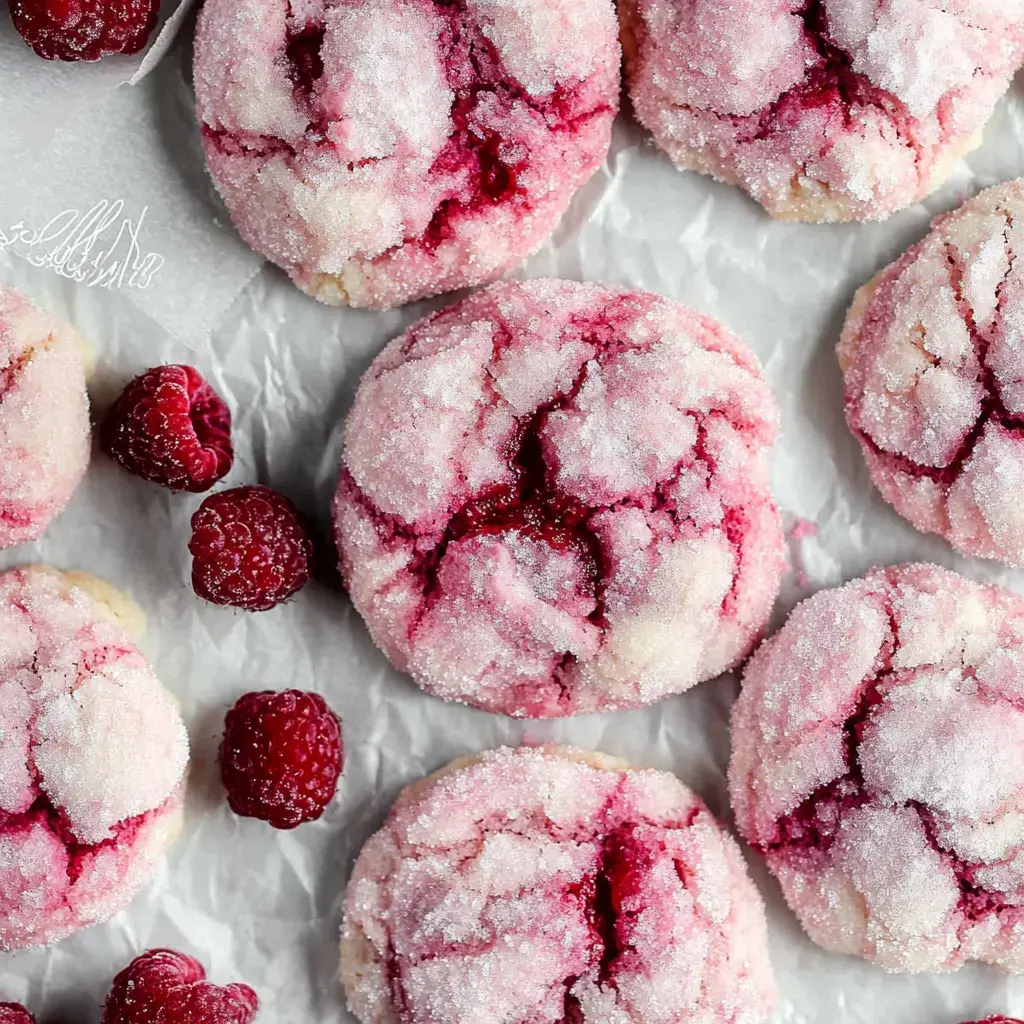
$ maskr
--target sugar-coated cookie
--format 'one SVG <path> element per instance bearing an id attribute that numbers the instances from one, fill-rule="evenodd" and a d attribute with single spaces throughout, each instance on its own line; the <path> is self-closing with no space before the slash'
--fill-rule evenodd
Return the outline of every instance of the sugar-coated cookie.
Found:
<path id="1" fill-rule="evenodd" d="M 780 516 L 770 494 L 768 457 L 778 426 L 777 407 L 754 356 L 721 323 L 659 296 L 586 284 L 544 280 L 496 285 L 415 324 L 383 351 L 363 378 L 349 417 L 334 516 L 342 571 L 355 605 L 392 663 L 433 694 L 517 717 L 546 717 L 638 706 L 684 690 L 733 666 L 753 646 L 770 612 L 785 564 Z"/>
<path id="2" fill-rule="evenodd" d="M 919 529 L 943 536 L 960 552 L 1024 566 L 1024 318 L 1024 181 L 1015 181 L 983 192 L 958 210 L 937 219 L 930 234 L 858 292 L 848 315 L 838 353 L 845 376 L 847 421 L 861 443 L 871 476 L 886 500 Z"/>
<path id="3" fill-rule="evenodd" d="M 566 748 L 504 748 L 459 761 L 403 791 L 381 830 L 364 845 L 346 892 L 341 971 L 351 1010 L 363 1024 L 533 1024 L 540 1021 L 600 1024 L 766 1024 L 778 999 L 768 958 L 763 904 L 734 841 L 694 794 L 667 772 L 637 769 L 607 755 Z"/>
<path id="4" fill-rule="evenodd" d="M 113 588 L 47 569 L 33 568 L 0 574 L 0 951 L 45 946 L 115 914 L 151 879 L 180 827 L 188 739 L 177 707 L 136 648 L 122 621 L 139 622 L 140 615 L 124 597 L 107 604 Z"/>
<path id="5" fill-rule="evenodd" d="M 1024 971 L 1024 600 L 1010 591 L 976 583 L 935 566 L 916 564 L 878 570 L 841 588 L 820 592 L 797 607 L 781 630 L 763 644 L 748 663 L 732 720 L 731 796 L 739 831 L 765 858 L 809 936 L 828 950 L 862 956 L 896 972 L 945 971 L 977 959 L 1018 973 Z"/>
<path id="6" fill-rule="evenodd" d="M 606 156 L 619 99 L 620 53 L 614 8 L 610 0 L 335 0 L 208 0 L 200 12 L 196 41 L 195 84 L 209 170 L 242 237 L 250 246 L 286 270 L 299 287 L 326 303 L 381 308 L 492 280 L 527 257 L 550 235 L 575 193 Z"/>
<path id="7" fill-rule="evenodd" d="M 1024 57 L 1024 6 L 1017 0 L 784 0 L 619 0 L 630 95 L 638 117 L 678 167 L 708 174 L 743 188 L 776 217 L 812 221 L 879 220 L 929 194 L 944 182 L 958 158 L 979 144 L 983 127 Z"/>
<path id="8" fill-rule="evenodd" d="M 43 312 L 14 290 L 0 283 L 0 549 L 38 539 L 55 516 L 63 510 L 86 471 L 90 453 L 89 410 L 86 383 L 88 357 L 83 342 L 72 327 Z"/>

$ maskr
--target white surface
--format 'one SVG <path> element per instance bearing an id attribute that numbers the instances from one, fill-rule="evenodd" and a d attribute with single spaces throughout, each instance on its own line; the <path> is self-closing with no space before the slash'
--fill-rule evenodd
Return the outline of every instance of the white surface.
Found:
<path id="1" fill-rule="evenodd" d="M 54 261 L 69 271 L 80 263 L 84 280 L 121 279 L 123 295 L 178 337 L 194 343 L 204 341 L 263 261 L 243 245 L 222 213 L 205 170 L 191 95 L 177 70 L 177 50 L 154 79 L 133 88 L 123 83 L 140 62 L 126 57 L 77 66 L 40 60 L 19 38 L 4 10 L 0 12 L 0 248 L 40 263 Z M 108 222 L 86 253 L 84 243 L 105 217 Z M 152 275 L 142 272 L 130 286 L 132 268 L 157 268 Z M 116 267 L 126 261 L 129 272 L 121 276 Z"/>
<path id="2" fill-rule="evenodd" d="M 0 956 L 0 998 L 26 999 L 42 1020 L 97 1024 L 111 977 L 139 950 L 154 945 L 176 946 L 204 960 L 214 981 L 247 980 L 263 997 L 262 1024 L 349 1022 L 336 976 L 339 900 L 353 857 L 403 785 L 459 754 L 525 738 L 571 741 L 676 772 L 726 815 L 727 714 L 736 681 L 725 677 L 646 710 L 553 723 L 516 723 L 428 698 L 388 667 L 331 577 L 328 510 L 339 447 L 339 425 L 361 373 L 378 350 L 428 305 L 384 315 L 323 308 L 294 290 L 280 272 L 265 267 L 227 309 L 223 288 L 204 291 L 219 261 L 228 280 L 247 258 L 230 232 L 214 225 L 215 208 L 197 168 L 196 136 L 178 63 L 172 59 L 136 91 L 150 123 L 134 132 L 126 126 L 120 97 L 90 109 L 90 130 L 109 144 L 90 155 L 92 181 L 80 198 L 99 198 L 100 166 L 130 176 L 120 146 L 159 174 L 138 197 L 154 211 L 174 210 L 182 235 L 168 231 L 167 263 L 152 285 L 153 306 L 165 323 L 186 322 L 177 340 L 145 314 L 128 293 L 88 289 L 0 254 L 0 277 L 74 322 L 100 353 L 93 403 L 101 409 L 128 376 L 159 361 L 191 361 L 209 377 L 235 410 L 238 459 L 227 484 L 269 482 L 293 497 L 317 525 L 326 573 L 287 606 L 256 616 L 200 604 L 188 588 L 188 519 L 198 500 L 134 480 L 99 454 L 73 504 L 41 544 L 3 553 L 4 565 L 44 559 L 102 575 L 128 590 L 149 612 L 150 632 L 142 645 L 183 705 L 195 747 L 187 829 L 160 880 L 121 916 L 45 952 Z M 737 191 L 673 170 L 623 118 L 607 168 L 582 192 L 555 241 L 521 272 L 600 280 L 656 290 L 715 314 L 746 339 L 763 361 L 782 405 L 785 431 L 774 460 L 777 495 L 790 523 L 800 516 L 818 523 L 818 536 L 792 544 L 808 584 L 790 576 L 777 615 L 811 590 L 856 575 L 876 563 L 925 558 L 1024 590 L 1024 574 L 958 558 L 939 540 L 915 534 L 872 491 L 856 444 L 842 424 L 842 384 L 833 351 L 843 313 L 856 287 L 925 231 L 929 218 L 968 192 L 1024 172 L 1024 88 L 1021 81 L 986 133 L 986 143 L 942 194 L 882 225 L 823 227 L 774 224 Z M 339 797 L 322 822 L 286 834 L 232 816 L 221 798 L 214 760 L 223 711 L 242 691 L 291 685 L 319 689 L 343 717 L 348 761 Z M 753 868 L 769 904 L 773 960 L 787 1005 L 781 1019 L 794 1024 L 951 1024 L 998 1010 L 1024 1014 L 1024 981 L 975 967 L 944 977 L 893 977 L 868 964 L 823 953 L 806 940 L 763 868 Z M 18 142 L 0 132 L 1 196 L 68 170 L 31 160 L 11 165 L 3 149 Z M 202 322 L 220 322 L 207 343 Z"/>

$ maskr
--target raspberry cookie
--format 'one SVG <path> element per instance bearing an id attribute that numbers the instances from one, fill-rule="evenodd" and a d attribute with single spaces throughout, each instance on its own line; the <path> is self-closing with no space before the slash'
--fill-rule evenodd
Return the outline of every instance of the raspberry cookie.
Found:
<path id="1" fill-rule="evenodd" d="M 618 103 L 620 54 L 613 5 L 607 0 L 315 0 L 299 4 L 275 0 L 208 0 L 201 11 L 196 38 L 195 83 L 209 170 L 244 241 L 284 269 L 301 289 L 326 303 L 388 309 L 419 298 L 492 280 L 527 257 L 548 238 L 575 193 L 606 156 Z"/>
<path id="2" fill-rule="evenodd" d="M 129 604 L 108 586 L 78 575 L 71 580 L 57 571 L 34 568 L 0 575 L 0 951 L 45 946 L 115 914 L 153 877 L 165 850 L 178 832 L 188 744 L 185 729 L 172 697 L 162 688 L 121 623 Z"/>
<path id="3" fill-rule="evenodd" d="M 748 664 L 732 721 L 731 795 L 740 833 L 763 854 L 810 937 L 830 951 L 860 955 L 895 971 L 944 971 L 976 959 L 1016 972 L 1024 972 L 1024 709 L 1024 599 L 1008 591 L 975 583 L 937 567 L 917 564 L 878 570 L 839 589 L 821 592 L 797 607 L 781 631 L 762 645 Z"/>
<path id="4" fill-rule="evenodd" d="M 924 197 L 943 183 L 958 158 L 978 145 L 984 125 L 1024 57 L 1024 8 L 1018 0 L 959 0 L 955 5 L 934 0 L 791 0 L 768 4 L 755 0 L 620 0 L 629 89 L 638 117 L 678 167 L 704 173 L 743 188 L 775 217 L 811 221 L 879 220 Z"/>
<path id="5" fill-rule="evenodd" d="M 697 797 L 669 773 L 635 769 L 606 755 L 563 748 L 504 748 L 459 761 L 403 791 L 383 827 L 362 849 L 346 893 L 341 971 L 351 1010 L 363 1024 L 385 1024 L 399 1019 L 409 1024 L 525 1024 L 539 1021 L 686 1024 L 761 1024 L 771 1018 L 777 998 L 768 957 L 763 906 L 736 845 Z"/>
<path id="6" fill-rule="evenodd" d="M 557 281 L 498 284 L 416 324 L 387 347 L 365 374 L 350 414 L 334 513 L 343 577 L 375 640 L 394 664 L 432 694 L 518 717 L 549 717 L 638 706 L 686 689 L 731 667 L 749 651 L 769 615 L 784 567 L 782 529 L 768 486 L 768 455 L 777 430 L 777 407 L 754 357 L 728 330 L 708 317 L 651 294 Z"/>
<path id="7" fill-rule="evenodd" d="M 942 535 L 960 552 L 1024 566 L 1024 391 L 1024 262 L 1024 182 L 1018 181 L 985 191 L 953 213 L 939 218 L 926 238 L 860 290 L 849 313 L 838 352 L 846 381 L 846 419 L 861 443 L 872 479 L 885 498 L 918 529 Z"/>
<path id="8" fill-rule="evenodd" d="M 44 313 L 14 290 L 0 284 L 0 549 L 40 538 L 52 519 L 65 507 L 86 470 L 90 453 L 90 435 L 84 343 L 71 326 Z"/>

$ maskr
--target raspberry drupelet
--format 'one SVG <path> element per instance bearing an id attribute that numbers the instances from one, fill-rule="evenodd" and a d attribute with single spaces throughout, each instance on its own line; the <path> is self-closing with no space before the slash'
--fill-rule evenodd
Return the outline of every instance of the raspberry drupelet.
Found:
<path id="1" fill-rule="evenodd" d="M 243 695 L 227 714 L 220 752 L 221 777 L 233 812 L 241 816 L 259 818 L 282 830 L 320 818 L 335 795 L 343 764 L 343 747 L 340 721 L 320 695 L 294 690 L 279 692 L 265 691 Z"/>
<path id="2" fill-rule="evenodd" d="M 4 1002 L 0 1004 L 0 1024 L 36 1024 L 34 1016 L 27 1011 L 21 1004 L 9 1002 Z"/>
<path id="3" fill-rule="evenodd" d="M 131 473 L 174 490 L 196 492 L 207 491 L 230 470 L 234 458 L 230 434 L 231 418 L 228 406 L 194 368 L 182 365 L 163 365 L 149 369 L 132 380 L 107 415 L 102 430 L 102 444 L 107 453 Z"/>
<path id="4" fill-rule="evenodd" d="M 259 1004 L 257 995 L 249 986 L 237 983 L 219 987 L 207 981 L 204 967 L 193 958 L 172 950 L 154 949 L 141 954 L 115 978 L 104 1008 L 102 1024 L 249 1024 L 255 1019 Z"/>
<path id="5" fill-rule="evenodd" d="M 111 54 L 134 55 L 144 47 L 156 24 L 159 12 L 159 0 L 11 0 L 10 9 L 15 28 L 38 55 L 45 59 L 69 62 L 94 61 Z"/>
<path id="6" fill-rule="evenodd" d="M 207 498 L 192 517 L 192 536 L 188 547 L 193 557 L 192 576 L 193 589 L 198 596 L 215 604 L 232 606 L 251 611 L 269 610 L 298 592 L 309 580 L 313 556 L 312 540 L 295 506 L 283 495 L 265 486 L 243 486 L 214 494 Z"/>

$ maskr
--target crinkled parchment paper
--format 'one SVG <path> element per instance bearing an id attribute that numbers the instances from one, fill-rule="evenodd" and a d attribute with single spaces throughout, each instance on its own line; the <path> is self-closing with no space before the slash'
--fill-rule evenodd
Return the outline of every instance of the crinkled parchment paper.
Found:
<path id="1" fill-rule="evenodd" d="M 317 527 L 325 571 L 296 600 L 267 614 L 247 615 L 199 603 L 189 589 L 186 545 L 196 500 L 132 479 L 98 454 L 82 488 L 42 543 L 3 553 L 4 565 L 41 559 L 103 575 L 131 593 L 150 614 L 144 649 L 183 704 L 194 748 L 187 827 L 156 884 L 117 918 L 44 952 L 0 956 L 0 998 L 25 1000 L 48 1022 L 97 1024 L 111 976 L 143 947 L 169 944 L 202 958 L 216 981 L 247 980 L 263 997 L 263 1024 L 349 1022 L 337 978 L 338 902 L 354 857 L 402 785 L 469 751 L 526 739 L 574 742 L 676 772 L 726 817 L 727 714 L 737 683 L 727 676 L 645 710 L 550 723 L 513 722 L 427 697 L 387 666 L 332 576 L 328 510 L 340 444 L 339 426 L 361 374 L 384 343 L 437 302 L 382 315 L 320 307 L 242 249 L 204 182 L 181 53 L 174 52 L 140 87 L 87 103 L 88 125 L 71 118 L 69 133 L 0 131 L 0 214 L 54 216 L 60 208 L 131 195 L 132 215 L 149 206 L 145 246 L 166 258 L 147 289 L 85 287 L 9 252 L 0 255 L 0 277 L 75 323 L 101 354 L 93 405 L 102 410 L 129 375 L 160 361 L 190 361 L 209 377 L 235 410 L 238 458 L 227 483 L 266 482 L 293 496 Z M 776 617 L 814 589 L 834 585 L 878 563 L 924 558 L 1024 590 L 1024 574 L 953 556 L 946 545 L 905 525 L 874 492 L 842 417 L 842 386 L 833 351 L 843 314 L 856 287 L 923 233 L 931 217 L 982 187 L 1024 173 L 1024 83 L 1019 81 L 986 132 L 985 143 L 935 198 L 880 225 L 820 227 L 773 223 L 737 191 L 671 168 L 626 118 L 620 119 L 608 164 L 579 195 L 553 243 L 523 268 L 522 276 L 558 275 L 647 288 L 704 309 L 735 329 L 760 356 L 783 409 L 783 435 L 775 456 L 775 488 L 789 524 L 810 519 L 817 534 L 790 542 L 793 565 Z M 344 718 L 347 762 L 339 797 L 321 822 L 285 834 L 231 815 L 220 795 L 214 760 L 223 711 L 242 691 L 286 685 L 319 689 Z M 858 960 L 825 954 L 807 941 L 766 871 L 751 867 L 768 903 L 773 959 L 786 1004 L 779 1020 L 800 1024 L 952 1024 L 997 1010 L 1024 1014 L 1024 982 L 975 966 L 951 976 L 896 977 Z"/>

